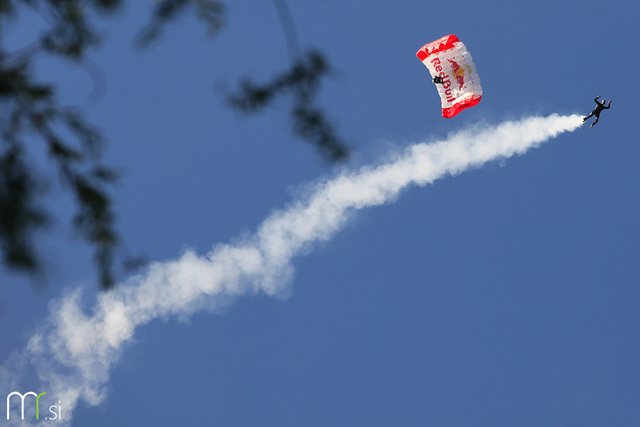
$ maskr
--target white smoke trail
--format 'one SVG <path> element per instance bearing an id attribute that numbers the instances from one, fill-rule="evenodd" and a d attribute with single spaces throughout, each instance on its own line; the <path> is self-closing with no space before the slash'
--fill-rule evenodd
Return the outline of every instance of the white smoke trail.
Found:
<path id="1" fill-rule="evenodd" d="M 200 309 L 215 310 L 236 297 L 261 291 L 273 295 L 285 290 L 292 272 L 291 259 L 311 243 L 328 239 L 340 229 L 352 211 L 393 201 L 400 191 L 410 185 L 425 185 L 448 174 L 454 175 L 492 160 L 507 158 L 524 152 L 566 131 L 573 131 L 582 124 L 582 116 L 575 115 L 567 116 L 552 115 L 548 117 L 535 117 L 500 124 L 492 128 L 459 132 L 440 142 L 413 145 L 391 162 L 372 168 L 365 167 L 317 184 L 310 196 L 270 215 L 259 227 L 255 234 L 237 243 L 218 245 L 204 257 L 188 251 L 180 259 L 151 265 L 145 274 L 131 278 L 111 292 L 99 295 L 92 311 L 88 314 L 81 309 L 79 290 L 53 302 L 45 325 L 32 337 L 22 355 L 39 378 L 40 389 L 64 403 L 66 424 L 70 422 L 72 411 L 81 399 L 91 405 L 99 405 L 105 399 L 105 388 L 113 365 L 119 358 L 123 345 L 131 340 L 137 327 L 157 318 L 170 316 L 187 317 Z"/>

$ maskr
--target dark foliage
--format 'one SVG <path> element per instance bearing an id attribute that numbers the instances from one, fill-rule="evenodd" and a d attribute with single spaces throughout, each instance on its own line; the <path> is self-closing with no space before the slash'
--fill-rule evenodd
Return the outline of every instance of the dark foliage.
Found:
<path id="1" fill-rule="evenodd" d="M 100 283 L 104 290 L 115 284 L 114 258 L 119 239 L 115 226 L 115 216 L 109 190 L 117 176 L 115 170 L 101 163 L 103 140 L 98 129 L 87 122 L 80 111 L 60 104 L 57 100 L 55 83 L 38 80 L 32 71 L 34 58 L 45 55 L 71 61 L 80 66 L 86 66 L 88 59 L 87 54 L 99 45 L 101 39 L 94 25 L 98 15 L 113 12 L 122 7 L 123 0 L 0 0 L 0 43 L 2 38 L 5 22 L 24 13 L 39 13 L 49 24 L 45 32 L 35 36 L 30 45 L 12 51 L 0 44 L 0 147 L 0 256 L 5 265 L 17 270 L 35 273 L 41 269 L 34 243 L 34 233 L 49 225 L 49 213 L 38 203 L 44 191 L 48 189 L 50 178 L 41 174 L 28 159 L 29 153 L 38 150 L 47 153 L 62 185 L 75 201 L 76 211 L 70 221 L 74 233 L 92 245 Z M 294 133 L 318 146 L 322 153 L 332 160 L 345 159 L 347 151 L 321 109 L 314 104 L 321 81 L 331 70 L 326 60 L 319 52 L 312 51 L 293 63 L 290 69 L 274 77 L 270 83 L 258 86 L 245 79 L 238 95 L 231 98 L 231 104 L 240 111 L 256 112 L 278 97 L 288 95 L 293 99 L 291 112 Z M 204 22 L 211 34 L 216 34 L 224 24 L 225 6 L 218 0 L 160 0 L 155 2 L 150 21 L 140 32 L 137 42 L 143 48 L 158 39 L 168 22 L 178 18 L 190 9 Z M 298 44 L 292 23 L 283 21 L 289 48 Z M 125 268 L 137 268 L 144 263 L 144 258 L 134 258 L 125 262 Z M 287 12 L 285 0 L 274 0 L 282 17 Z"/>
<path id="2" fill-rule="evenodd" d="M 3 62 L 0 71 L 0 102 L 11 107 L 2 126 L 2 138 L 0 149 L 0 242 L 7 266 L 33 272 L 38 271 L 39 265 L 32 239 L 33 232 L 46 224 L 48 216 L 42 208 L 37 207 L 37 198 L 45 187 L 46 180 L 25 160 L 25 147 L 33 147 L 37 139 L 42 150 L 46 152 L 58 171 L 62 184 L 75 196 L 77 211 L 72 221 L 76 233 L 95 246 L 97 264 L 100 272 L 100 282 L 105 289 L 113 284 L 112 259 L 117 240 L 111 202 L 104 187 L 115 179 L 115 172 L 99 162 L 102 142 L 99 132 L 87 123 L 79 112 L 67 107 L 61 106 L 55 100 L 53 85 L 34 82 L 29 72 L 28 61 L 24 60 L 17 65 L 9 65 Z"/>
<path id="3" fill-rule="evenodd" d="M 290 70 L 274 77 L 270 82 L 258 86 L 246 78 L 241 84 L 239 93 L 229 98 L 231 105 L 238 110 L 245 112 L 254 112 L 258 111 L 266 106 L 279 96 L 290 95 L 293 99 L 291 113 L 294 132 L 317 146 L 323 154 L 333 161 L 347 158 L 348 150 L 337 134 L 321 109 L 315 106 L 314 101 L 322 79 L 330 72 L 330 67 L 322 54 L 316 51 L 308 51 L 304 57 L 294 63 Z"/>
<path id="4" fill-rule="evenodd" d="M 208 28 L 210 34 L 216 34 L 222 27 L 224 23 L 224 15 L 225 9 L 224 5 L 217 1 L 213 0 L 162 0 L 157 3 L 154 9 L 151 21 L 140 34 L 137 40 L 140 46 L 144 47 L 158 38 L 167 22 L 177 19 L 184 12 L 191 7 L 195 7 L 196 14 L 205 24 Z"/>

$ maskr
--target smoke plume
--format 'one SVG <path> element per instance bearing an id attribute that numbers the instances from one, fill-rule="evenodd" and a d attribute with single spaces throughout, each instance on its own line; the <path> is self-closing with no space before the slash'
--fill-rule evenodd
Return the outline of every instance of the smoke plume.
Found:
<path id="1" fill-rule="evenodd" d="M 106 397 L 105 389 L 114 363 L 119 359 L 124 345 L 131 341 L 138 327 L 156 318 L 174 316 L 185 318 L 200 310 L 215 311 L 240 296 L 263 292 L 269 295 L 276 295 L 286 290 L 293 271 L 291 260 L 316 242 L 328 240 L 342 228 L 352 212 L 363 208 L 392 202 L 403 189 L 411 185 L 423 186 L 448 175 L 455 175 L 488 162 L 522 154 L 561 133 L 577 129 L 582 123 L 582 116 L 551 115 L 547 117 L 532 117 L 500 124 L 493 127 L 459 132 L 442 141 L 417 144 L 409 147 L 390 162 L 373 167 L 363 167 L 317 183 L 310 195 L 270 214 L 252 235 L 232 244 L 218 244 L 204 256 L 188 251 L 176 260 L 153 263 L 144 274 L 130 278 L 111 291 L 98 295 L 94 307 L 88 311 L 82 308 L 80 290 L 75 291 L 52 302 L 49 316 L 32 337 L 20 355 L 22 360 L 28 360 L 27 370 L 38 377 L 39 387 L 64 405 L 65 423 L 70 423 L 73 410 L 81 400 L 90 405 L 99 405 Z M 1 378 L 3 384 L 20 384 L 20 379 L 8 360 Z M 23 385 L 30 390 L 37 386 L 31 383 Z"/>

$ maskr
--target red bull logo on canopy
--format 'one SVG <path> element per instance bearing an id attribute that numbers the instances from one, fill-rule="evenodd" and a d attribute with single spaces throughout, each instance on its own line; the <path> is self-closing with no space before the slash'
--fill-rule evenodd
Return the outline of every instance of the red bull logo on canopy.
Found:
<path id="1" fill-rule="evenodd" d="M 448 35 L 425 45 L 417 52 L 417 57 L 422 61 L 429 71 L 432 77 L 442 77 L 443 84 L 435 84 L 441 98 L 443 117 L 448 118 L 453 117 L 463 110 L 478 104 L 482 97 L 482 90 L 479 77 L 473 60 L 465 45 L 454 35 Z"/>
<path id="2" fill-rule="evenodd" d="M 464 78 L 465 72 L 463 68 L 459 66 L 457 62 L 451 59 L 446 58 L 448 59 L 447 60 L 451 65 L 452 69 L 452 73 L 459 85 L 459 86 L 460 91 L 463 87 L 464 83 Z"/>

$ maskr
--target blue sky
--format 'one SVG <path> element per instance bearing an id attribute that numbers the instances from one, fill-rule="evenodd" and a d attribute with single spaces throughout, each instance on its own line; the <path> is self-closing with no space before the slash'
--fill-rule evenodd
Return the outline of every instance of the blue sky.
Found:
<path id="1" fill-rule="evenodd" d="M 295 273 L 284 294 L 274 298 L 263 293 L 239 297 L 220 312 L 201 311 L 183 320 L 170 315 L 139 327 L 110 372 L 106 399 L 95 408 L 82 403 L 74 412 L 74 425 L 320 425 L 505 425 L 633 425 L 640 422 L 639 313 L 639 249 L 638 137 L 633 130 L 640 84 L 632 72 L 640 65 L 638 53 L 640 6 L 633 2 L 430 2 L 340 1 L 290 2 L 302 46 L 321 48 L 336 69 L 318 99 L 355 153 L 347 168 L 380 161 L 412 144 L 446 138 L 450 132 L 536 115 L 589 113 L 596 94 L 614 100 L 596 127 L 564 134 L 525 155 L 493 163 L 424 187 L 407 188 L 393 203 L 358 211 L 338 234 L 294 258 Z M 169 26 L 161 42 L 140 53 L 131 42 L 147 20 L 151 1 L 128 5 L 116 18 L 100 21 L 107 41 L 92 57 L 107 78 L 106 92 L 96 104 L 87 100 L 94 85 L 86 71 L 44 60 L 38 65 L 58 82 L 63 102 L 83 107 L 109 140 L 106 158 L 124 172 L 114 192 L 126 252 L 159 262 L 177 259 L 187 248 L 204 255 L 216 244 L 231 242 L 254 232 L 265 218 L 305 193 L 317 180 L 334 176 L 340 170 L 322 160 L 313 147 L 291 135 L 286 100 L 257 116 L 240 116 L 229 110 L 222 94 L 235 88 L 239 76 L 264 81 L 290 64 L 284 36 L 272 1 L 228 5 L 228 23 L 216 39 L 207 38 L 203 26 L 189 16 Z M 61 220 L 39 241 L 48 272 L 46 287 L 38 290 L 29 280 L 1 269 L 0 361 L 21 350 L 48 315 L 48 302 L 81 287 L 87 311 L 94 305 L 96 286 L 89 248 L 70 237 L 64 222 L 73 206 L 53 194 L 48 200 Z M 440 117 L 440 103 L 427 70 L 414 55 L 422 45 L 452 32 L 460 37 L 474 56 L 485 94 L 480 104 L 450 120 Z M 24 43 L 39 25 L 37 19 L 15 24 L 6 43 Z"/>

